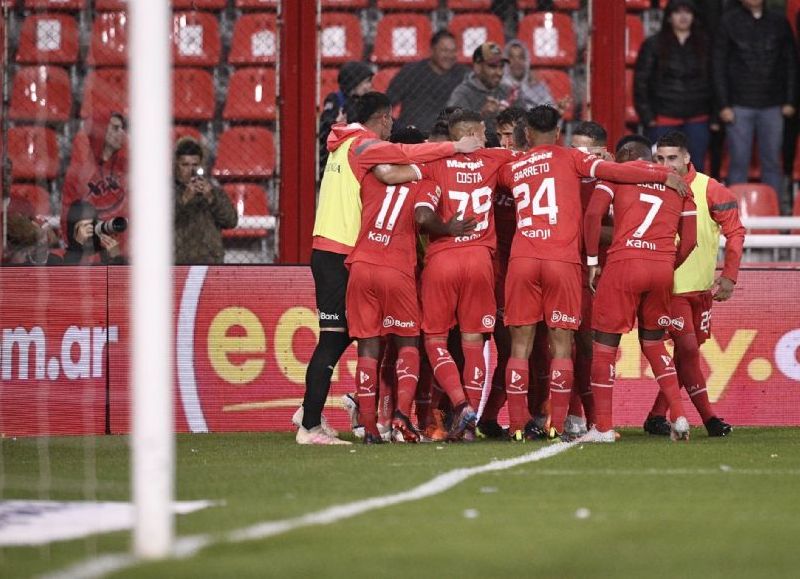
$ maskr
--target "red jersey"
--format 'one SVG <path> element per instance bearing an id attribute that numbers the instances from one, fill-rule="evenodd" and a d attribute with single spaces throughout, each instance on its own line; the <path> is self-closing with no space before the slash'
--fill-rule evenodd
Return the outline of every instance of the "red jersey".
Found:
<path id="1" fill-rule="evenodd" d="M 422 177 L 434 181 L 440 188 L 442 193 L 438 208 L 438 213 L 442 220 L 448 222 L 455 214 L 461 214 L 463 219 L 475 218 L 476 228 L 464 236 L 431 236 L 426 255 L 430 256 L 440 251 L 467 246 L 487 246 L 494 250 L 496 245 L 493 204 L 494 193 L 499 169 L 516 156 L 513 151 L 499 148 L 479 149 L 471 154 L 459 154 L 418 167 Z"/>
<path id="2" fill-rule="evenodd" d="M 395 268 L 413 278 L 417 262 L 416 241 L 416 226 L 414 218 L 414 210 L 419 204 L 435 208 L 439 201 L 439 190 L 432 181 L 418 181 L 397 185 L 384 185 L 373 174 L 369 173 L 363 180 L 361 189 L 362 211 L 360 232 L 353 250 L 345 261 L 348 266 L 356 261 Z"/>
<path id="3" fill-rule="evenodd" d="M 528 257 L 580 264 L 582 218 L 582 211 L 580 193 L 580 179 L 589 177 L 629 183 L 644 182 L 664 182 L 670 170 L 656 165 L 645 167 L 608 162 L 579 150 L 553 145 L 540 145 L 528 151 L 521 160 L 506 165 L 499 174 L 499 185 L 511 189 L 517 208 L 517 228 L 512 245 L 511 257 Z"/>
<path id="4" fill-rule="evenodd" d="M 597 256 L 600 228 L 600 219 L 607 213 L 609 205 L 613 204 L 615 218 L 613 240 L 608 252 L 607 263 L 634 258 L 674 262 L 677 249 L 675 244 L 676 234 L 681 233 L 681 246 L 690 251 L 696 240 L 696 207 L 692 196 L 682 198 L 675 192 L 658 183 L 644 183 L 624 185 L 600 183 L 596 188 L 585 216 L 585 236 L 587 255 Z M 631 165 L 645 166 L 650 163 L 635 160 Z"/>

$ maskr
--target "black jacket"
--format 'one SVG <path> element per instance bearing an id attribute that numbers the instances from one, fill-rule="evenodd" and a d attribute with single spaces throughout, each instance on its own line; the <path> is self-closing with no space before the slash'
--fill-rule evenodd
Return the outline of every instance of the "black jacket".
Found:
<path id="1" fill-rule="evenodd" d="M 737 105 L 752 108 L 763 108 L 788 104 L 795 106 L 797 97 L 797 60 L 796 47 L 788 21 L 782 14 L 765 9 L 760 19 L 754 18 L 750 11 L 740 5 L 724 13 L 715 37 L 712 63 L 715 95 L 719 108 Z"/>
<path id="2" fill-rule="evenodd" d="M 660 33 L 650 37 L 641 46 L 636 63 L 634 81 L 634 104 L 641 123 L 646 126 L 658 115 L 684 119 L 712 113 L 712 91 L 710 69 L 710 46 L 703 36 L 690 37 L 683 46 L 671 31 L 665 34 Z"/>

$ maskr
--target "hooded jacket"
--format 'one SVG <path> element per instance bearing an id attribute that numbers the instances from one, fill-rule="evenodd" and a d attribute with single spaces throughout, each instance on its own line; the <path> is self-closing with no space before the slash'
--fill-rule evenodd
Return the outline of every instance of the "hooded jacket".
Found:
<path id="1" fill-rule="evenodd" d="M 755 18 L 751 12 L 739 4 L 724 14 L 719 27 L 716 31 L 712 63 L 714 87 L 719 108 L 734 106 L 761 108 L 785 105 L 797 106 L 797 59 L 795 42 L 788 22 L 782 14 L 765 9 L 760 18 Z"/>
<path id="2" fill-rule="evenodd" d="M 125 144 L 108 159 L 103 161 L 102 156 L 108 124 L 115 113 L 102 110 L 95 112 L 94 116 L 88 120 L 83 131 L 79 132 L 74 141 L 70 163 L 65 178 L 62 199 L 61 224 L 63 238 L 68 241 L 67 234 L 67 211 L 75 201 L 86 200 L 95 208 L 100 219 L 105 219 L 120 216 L 128 218 L 129 214 L 127 191 L 127 178 L 128 162 L 127 145 Z M 126 236 L 124 233 L 120 238 L 120 242 L 124 249 Z"/>
<path id="3" fill-rule="evenodd" d="M 96 264 L 115 265 L 125 264 L 125 259 L 121 256 L 110 258 L 101 245 L 97 236 L 93 236 L 82 245 L 75 239 L 75 225 L 80 221 L 89 219 L 94 222 L 98 220 L 98 211 L 90 202 L 78 200 L 70 205 L 65 216 L 61 216 L 66 220 L 66 228 L 64 232 L 67 240 L 67 246 L 63 256 L 63 265 L 92 265 Z"/>
<path id="4" fill-rule="evenodd" d="M 527 110 L 532 107 L 544 104 L 556 105 L 547 85 L 543 82 L 531 78 L 530 59 L 529 51 L 524 43 L 516 39 L 509 41 L 504 50 L 504 56 L 508 58 L 511 47 L 519 47 L 524 51 L 525 59 L 525 74 L 521 80 L 515 79 L 511 74 L 509 64 L 506 65 L 501 84 L 508 92 L 508 100 L 513 105 Z"/>

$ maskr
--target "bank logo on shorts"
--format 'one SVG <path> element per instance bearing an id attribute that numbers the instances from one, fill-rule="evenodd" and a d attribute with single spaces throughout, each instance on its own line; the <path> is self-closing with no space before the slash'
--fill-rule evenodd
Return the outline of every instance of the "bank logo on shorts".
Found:
<path id="1" fill-rule="evenodd" d="M 386 328 L 396 327 L 399 328 L 412 328 L 416 327 L 415 321 L 406 321 L 398 320 L 390 316 L 386 316 L 383 321 L 383 327 Z"/>
<path id="2" fill-rule="evenodd" d="M 491 315 L 485 315 L 482 319 L 482 325 L 486 328 L 490 329 L 494 328 L 495 324 L 495 317 Z"/>
<path id="3" fill-rule="evenodd" d="M 551 319 L 552 323 L 556 323 L 560 322 L 576 324 L 577 323 L 577 318 L 561 312 L 557 310 L 552 311 Z"/>
<path id="4" fill-rule="evenodd" d="M 664 327 L 670 327 L 672 324 L 672 319 L 668 316 L 660 316 L 657 322 L 659 326 Z"/>
<path id="5" fill-rule="evenodd" d="M 340 319 L 339 314 L 335 313 L 334 314 L 330 314 L 320 311 L 319 314 L 319 319 L 322 320 L 329 320 L 329 321 L 333 320 L 337 321 Z"/>

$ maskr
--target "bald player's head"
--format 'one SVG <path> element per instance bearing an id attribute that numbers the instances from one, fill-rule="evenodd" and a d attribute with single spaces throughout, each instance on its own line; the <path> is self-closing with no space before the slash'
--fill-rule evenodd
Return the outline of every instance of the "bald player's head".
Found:
<path id="1" fill-rule="evenodd" d="M 650 140 L 643 136 L 634 134 L 635 135 L 627 135 L 621 138 L 617 143 L 615 153 L 615 158 L 617 162 L 626 162 L 638 160 L 652 161 L 652 144 Z"/>

